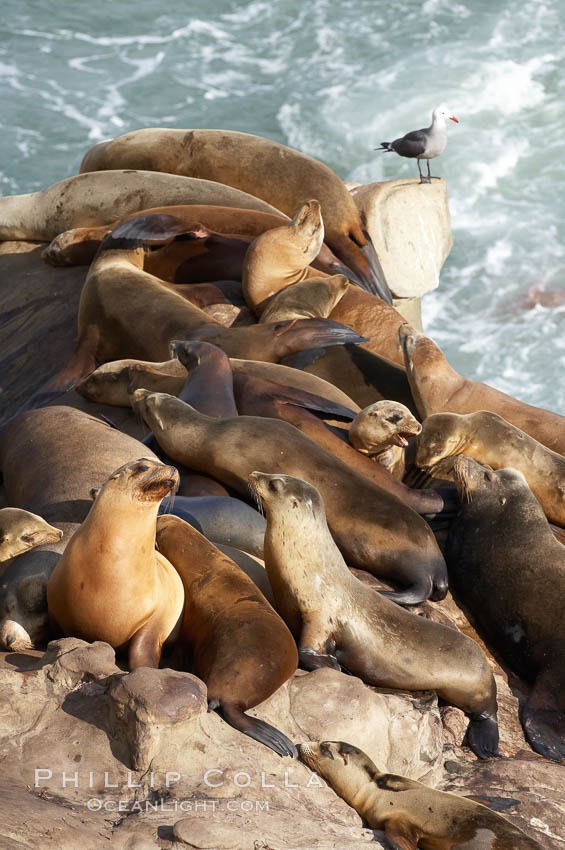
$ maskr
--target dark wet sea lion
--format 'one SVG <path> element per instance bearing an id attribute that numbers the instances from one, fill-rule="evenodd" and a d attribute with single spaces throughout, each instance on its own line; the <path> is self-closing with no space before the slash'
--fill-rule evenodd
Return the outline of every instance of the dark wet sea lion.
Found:
<path id="1" fill-rule="evenodd" d="M 554 538 L 541 507 L 519 471 L 511 469 L 494 471 L 461 454 L 453 460 L 454 476 L 462 495 L 459 512 L 450 529 L 446 550 L 450 574 L 456 592 L 472 614 L 485 637 L 519 675 L 535 683 L 522 713 L 522 722 L 526 736 L 534 749 L 547 757 L 558 761 L 565 759 L 565 548 Z"/>
<path id="2" fill-rule="evenodd" d="M 433 789 L 422 783 L 397 775 L 381 772 L 368 756 L 356 747 L 345 742 L 325 741 L 320 743 L 310 742 L 298 745 L 300 758 L 313 770 L 325 778 L 338 794 L 350 804 L 373 829 L 383 829 L 389 846 L 398 850 L 415 850 L 419 847 L 437 850 L 521 850 L 541 850 L 541 845 L 500 815 L 473 800 Z"/>
<path id="3" fill-rule="evenodd" d="M 296 749 L 289 739 L 278 730 L 261 720 L 248 716 L 244 712 L 267 699 L 295 672 L 298 661 L 297 650 L 290 631 L 253 582 L 240 568 L 193 528 L 177 517 L 166 515 L 158 519 L 157 542 L 160 550 L 176 568 L 185 588 L 186 602 L 179 639 L 190 659 L 190 668 L 207 686 L 209 708 L 218 710 L 222 717 L 235 728 L 269 747 L 282 756 L 296 756 Z"/>
<path id="4" fill-rule="evenodd" d="M 184 589 L 176 571 L 163 554 L 155 550 L 155 531 L 158 508 L 162 499 L 177 488 L 179 477 L 176 469 L 151 459 L 142 458 L 117 469 L 100 489 L 86 519 L 70 541 L 50 577 L 47 588 L 49 617 L 64 634 L 90 641 L 105 641 L 118 650 L 127 651 L 130 670 L 143 666 L 158 667 L 163 647 L 177 638 L 184 605 Z"/>
<path id="5" fill-rule="evenodd" d="M 190 468 L 204 472 L 246 495 L 248 476 L 257 466 L 302 477 L 312 482 L 323 494 L 332 532 L 350 564 L 367 570 L 405 589 L 387 594 L 393 599 L 404 604 L 416 604 L 427 597 L 443 598 L 447 589 L 445 565 L 430 528 L 420 516 L 394 496 L 354 472 L 288 423 L 272 419 L 244 416 L 222 421 L 204 416 L 173 396 L 139 389 L 132 394 L 132 406 L 142 416 L 162 447 L 169 455 Z"/>
<path id="6" fill-rule="evenodd" d="M 475 753 L 483 758 L 496 754 L 498 742 L 496 687 L 488 661 L 480 646 L 470 638 L 446 626 L 419 617 L 391 603 L 351 574 L 328 529 L 322 497 L 315 487 L 292 476 L 252 472 L 248 484 L 265 511 L 267 520 L 264 555 L 265 563 L 278 611 L 288 624 L 298 643 L 300 661 L 308 670 L 326 666 L 336 669 L 344 668 L 373 686 L 413 690 L 435 689 L 441 698 L 465 711 L 470 717 L 468 739 Z"/>
<path id="7" fill-rule="evenodd" d="M 234 398 L 232 370 L 228 356 L 216 346 L 200 341 L 192 341 L 180 343 L 172 343 L 171 350 L 180 361 L 187 371 L 187 379 L 179 394 L 179 398 L 206 415 L 222 418 L 230 418 L 238 415 L 238 409 Z"/>
<path id="8" fill-rule="evenodd" d="M 483 383 L 462 377 L 448 364 L 442 351 L 430 338 L 416 332 L 407 324 L 398 330 L 405 357 L 407 374 L 415 401 L 422 419 L 432 414 L 446 412 L 466 414 L 482 410 L 487 410 L 497 414 L 555 452 L 565 456 L 565 417 L 520 401 Z"/>
<path id="9" fill-rule="evenodd" d="M 355 202 L 340 178 L 324 164 L 300 152 L 268 139 L 249 134 L 223 130 L 182 130 L 162 128 L 138 130 L 96 145 L 87 152 L 81 164 L 80 172 L 95 171 L 116 167 L 135 168 L 141 166 L 150 170 L 196 175 L 233 186 L 265 200 L 287 215 L 293 215 L 298 204 L 309 198 L 316 198 L 320 201 L 325 222 L 327 243 L 332 250 L 358 277 L 365 287 L 390 301 L 391 297 L 381 266 L 369 236 L 363 226 Z"/>
<path id="10" fill-rule="evenodd" d="M 422 432 L 419 437 L 416 455 L 417 466 L 433 469 L 436 464 L 456 455 L 463 454 L 495 469 L 511 467 L 523 473 L 530 488 L 540 503 L 548 520 L 565 527 L 565 457 L 549 449 L 497 414 L 486 410 L 469 414 L 443 413 L 433 414 L 424 420 Z"/>

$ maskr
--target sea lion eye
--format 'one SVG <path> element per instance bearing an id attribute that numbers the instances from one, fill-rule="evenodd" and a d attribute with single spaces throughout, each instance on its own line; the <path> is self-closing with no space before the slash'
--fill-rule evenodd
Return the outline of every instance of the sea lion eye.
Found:
<path id="1" fill-rule="evenodd" d="M 400 414 L 394 414 L 389 417 L 386 417 L 386 421 L 393 423 L 396 423 L 402 420 L 403 416 Z"/>
<path id="2" fill-rule="evenodd" d="M 328 744 L 323 743 L 320 747 L 320 751 L 322 755 L 324 755 L 334 761 L 334 757 Z"/>
<path id="3" fill-rule="evenodd" d="M 141 465 L 136 466 L 135 471 L 136 474 L 144 472 L 149 470 L 150 469 L 149 465 L 143 464 L 139 464 Z"/>

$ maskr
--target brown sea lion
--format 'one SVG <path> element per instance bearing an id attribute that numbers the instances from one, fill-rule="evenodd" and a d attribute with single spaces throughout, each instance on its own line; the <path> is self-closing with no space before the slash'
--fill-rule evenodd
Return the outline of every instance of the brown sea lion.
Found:
<path id="1" fill-rule="evenodd" d="M 287 215 L 293 215 L 298 204 L 309 198 L 317 198 L 321 204 L 326 227 L 326 241 L 330 248 L 358 277 L 364 286 L 390 302 L 391 296 L 379 261 L 369 236 L 363 226 L 355 203 L 344 184 L 331 169 L 311 157 L 271 140 L 248 134 L 223 130 L 182 130 L 162 128 L 133 131 L 110 141 L 97 144 L 87 152 L 81 164 L 81 172 L 95 171 L 117 167 L 134 168 L 140 165 L 151 170 L 198 176 L 236 187 L 268 202 Z"/>
<path id="2" fill-rule="evenodd" d="M 274 295 L 263 310 L 259 320 L 262 323 L 291 319 L 315 317 L 328 318 L 337 302 L 342 298 L 349 285 L 348 279 L 343 275 L 334 275 L 326 278 L 310 278 L 286 287 Z"/>
<path id="3" fill-rule="evenodd" d="M 178 517 L 166 515 L 159 518 L 157 526 L 157 542 L 159 549 L 177 570 L 185 590 L 186 602 L 179 639 L 189 660 L 190 668 L 207 686 L 209 710 L 216 709 L 231 726 L 269 747 L 282 756 L 296 756 L 296 749 L 289 739 L 278 730 L 261 720 L 248 716 L 244 712 L 267 699 L 295 672 L 298 661 L 297 649 L 290 631 L 253 582 L 234 562 L 194 529 Z"/>
<path id="4" fill-rule="evenodd" d="M 0 240 L 23 240 L 50 241 L 59 234 L 72 228 L 104 225 L 120 220 L 131 213 L 158 206 L 179 204 L 220 205 L 226 207 L 253 209 L 276 215 L 279 211 L 258 198 L 224 184 L 202 179 L 185 177 L 148 170 L 142 171 L 129 169 L 98 172 L 71 177 L 36 193 L 0 197 Z"/>
<path id="5" fill-rule="evenodd" d="M 348 569 L 328 529 L 323 501 L 317 488 L 293 476 L 253 472 L 249 477 L 249 487 L 266 513 L 264 560 L 278 610 L 297 640 L 301 664 L 309 669 L 327 666 L 339 670 L 342 666 L 371 685 L 411 690 L 435 690 L 442 699 L 459 707 L 470 716 L 468 740 L 475 753 L 482 758 L 496 754 L 498 745 L 496 686 L 487 658 L 477 642 L 449 627 L 417 616 L 392 603 L 357 579 Z"/>
<path id="6" fill-rule="evenodd" d="M 453 460 L 453 470 L 461 497 L 459 513 L 451 525 L 447 545 L 447 554 L 451 579 L 458 596 L 469 609 L 485 637 L 519 675 L 535 683 L 522 713 L 522 722 L 526 736 L 533 748 L 546 757 L 559 761 L 565 759 L 565 549 L 555 538 L 540 506 L 521 473 L 513 469 L 494 471 L 461 454 Z"/>
<path id="7" fill-rule="evenodd" d="M 156 518 L 161 499 L 177 489 L 179 478 L 177 470 L 154 460 L 143 458 L 118 468 L 101 487 L 87 517 L 70 541 L 49 579 L 47 593 L 49 617 L 64 634 L 90 641 L 104 640 L 117 650 L 127 650 L 130 671 L 141 666 L 158 667 L 163 646 L 177 638 L 184 604 L 184 590 L 178 574 L 166 558 L 155 550 Z"/>
<path id="8" fill-rule="evenodd" d="M 530 488 L 540 503 L 549 521 L 565 527 L 565 457 L 549 449 L 495 413 L 484 410 L 469 414 L 443 413 L 433 414 L 424 420 L 416 451 L 416 464 L 421 467 L 431 469 L 444 459 L 463 454 L 495 469 L 511 467 L 523 473 Z"/>
<path id="9" fill-rule="evenodd" d="M 45 521 L 41 516 L 19 508 L 8 507 L 0 509 L 0 564 L 38 546 L 59 541 L 63 535 L 62 530 L 54 527 Z"/>
<path id="10" fill-rule="evenodd" d="M 348 433 L 350 443 L 359 452 L 372 458 L 391 473 L 401 480 L 405 472 L 405 463 L 404 450 L 409 444 L 409 438 L 420 434 L 422 427 L 405 405 L 389 400 L 382 400 L 367 407 L 358 414 L 350 425 Z"/>
<path id="11" fill-rule="evenodd" d="M 164 284 L 160 279 L 143 270 L 144 258 L 155 245 L 173 241 L 185 232 L 185 225 L 173 217 L 163 215 L 138 218 L 119 226 L 104 241 L 95 260 L 90 267 L 81 295 L 78 314 L 79 343 L 74 359 L 53 384 L 53 388 L 65 387 L 92 371 L 96 361 L 107 361 L 126 357 L 147 360 L 163 360 L 167 355 L 169 340 L 176 338 L 197 338 L 217 344 L 231 355 L 277 359 L 310 344 L 327 344 L 360 341 L 357 334 L 329 320 L 314 319 L 260 326 L 225 328 Z"/>
<path id="12" fill-rule="evenodd" d="M 0 647 L 20 651 L 32 647 L 49 638 L 46 593 L 47 580 L 72 535 L 86 517 L 91 507 L 90 490 L 101 483 L 118 467 L 143 455 L 157 459 L 143 444 L 100 419 L 68 406 L 52 406 L 26 412 L 10 420 L 0 432 L 0 461 L 6 498 L 10 504 L 38 514 L 64 532 L 62 540 L 43 545 L 21 555 L 9 566 L 0 578 Z"/>
<path id="13" fill-rule="evenodd" d="M 422 783 L 398 775 L 383 773 L 366 754 L 351 744 L 334 741 L 300 743 L 298 748 L 301 759 L 314 771 L 320 774 L 345 801 L 351 805 L 372 828 L 384 830 L 389 847 L 399 850 L 415 850 L 419 847 L 431 850 L 542 850 L 541 845 L 503 817 L 477 802 L 451 793 L 436 790 Z"/>
<path id="14" fill-rule="evenodd" d="M 422 419 L 432 414 L 447 412 L 465 414 L 486 410 L 495 413 L 553 451 L 565 456 L 565 418 L 550 411 L 524 403 L 481 382 L 462 377 L 448 364 L 440 348 L 429 338 L 415 331 L 408 325 L 404 325 L 398 330 L 406 362 L 406 370 L 412 393 Z"/>
<path id="15" fill-rule="evenodd" d="M 445 565 L 430 528 L 423 519 L 394 496 L 354 472 L 288 423 L 273 419 L 245 416 L 223 420 L 206 417 L 173 396 L 139 389 L 132 394 L 132 406 L 142 417 L 169 456 L 193 469 L 204 472 L 242 493 L 247 494 L 247 477 L 258 466 L 298 476 L 312 482 L 323 494 L 332 532 L 350 564 L 366 570 L 403 587 L 401 591 L 386 592 L 389 597 L 403 604 L 416 604 L 428 597 L 444 598 L 447 588 Z"/>
<path id="16" fill-rule="evenodd" d="M 288 217 L 281 213 L 269 213 L 258 210 L 221 206 L 192 204 L 194 205 L 173 205 L 165 207 L 156 207 L 135 212 L 122 219 L 98 226 L 77 228 L 60 233 L 43 252 L 43 259 L 54 266 L 90 264 L 104 238 L 123 221 L 132 219 L 142 215 L 165 213 L 181 219 L 187 223 L 197 222 L 211 231 L 225 235 L 247 236 L 252 239 L 264 232 L 289 221 Z M 314 267 L 329 274 L 345 273 L 355 279 L 355 275 L 340 262 L 324 243 L 313 263 Z"/>
<path id="17" fill-rule="evenodd" d="M 180 343 L 172 343 L 171 351 L 180 361 L 187 372 L 187 379 L 178 397 L 205 415 L 221 418 L 229 418 L 239 415 L 234 396 L 233 379 L 229 358 L 220 348 L 200 340 Z"/>

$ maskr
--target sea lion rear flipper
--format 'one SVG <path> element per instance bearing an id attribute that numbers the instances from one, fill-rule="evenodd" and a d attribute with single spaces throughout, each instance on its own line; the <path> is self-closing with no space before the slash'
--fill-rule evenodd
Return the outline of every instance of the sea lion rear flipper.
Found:
<path id="1" fill-rule="evenodd" d="M 285 735 L 274 727 L 259 719 L 250 717 L 236 707 L 220 702 L 217 710 L 226 722 L 234 728 L 268 747 L 282 757 L 287 756 L 298 758 L 298 753 L 296 747 Z"/>
<path id="2" fill-rule="evenodd" d="M 386 821 L 384 830 L 386 843 L 390 850 L 417 850 L 420 832 L 413 826 L 406 821 L 393 820 L 391 819 Z"/>
<path id="3" fill-rule="evenodd" d="M 487 714 L 482 714 L 475 717 L 471 716 L 467 732 L 467 740 L 472 750 L 479 759 L 486 759 L 499 756 L 499 752 L 498 748 L 499 738 L 498 724 L 495 718 Z"/>
<path id="4" fill-rule="evenodd" d="M 371 269 L 371 279 L 364 278 L 360 286 L 378 297 L 387 303 L 392 305 L 392 296 L 383 269 L 372 241 L 367 231 L 362 231 L 367 243 L 361 250 Z"/>
<path id="5" fill-rule="evenodd" d="M 280 361 L 281 364 L 294 368 L 305 370 L 307 366 L 311 365 L 326 353 L 324 348 L 309 348 L 283 357 Z"/>
<path id="6" fill-rule="evenodd" d="M 522 723 L 526 738 L 534 750 L 545 757 L 555 761 L 565 760 L 565 716 L 558 703 L 557 694 L 560 682 L 560 676 L 558 670 L 554 668 L 546 668 L 538 674 L 529 697 L 522 712 Z"/>

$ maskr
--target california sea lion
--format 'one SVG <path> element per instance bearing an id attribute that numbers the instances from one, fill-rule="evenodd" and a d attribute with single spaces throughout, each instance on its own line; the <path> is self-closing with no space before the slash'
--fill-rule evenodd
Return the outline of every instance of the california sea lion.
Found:
<path id="1" fill-rule="evenodd" d="M 328 318 L 335 305 L 343 296 L 349 285 L 348 279 L 343 275 L 334 275 L 326 278 L 310 278 L 286 287 L 274 295 L 268 302 L 259 319 L 261 323 L 292 319 L 315 317 Z"/>
<path id="2" fill-rule="evenodd" d="M 177 517 L 164 515 L 158 520 L 157 541 L 160 551 L 168 558 L 180 575 L 185 590 L 186 602 L 179 639 L 186 648 L 192 670 L 207 685 L 209 709 L 217 709 L 223 718 L 235 728 L 269 747 L 282 756 L 296 756 L 296 749 L 289 739 L 278 730 L 263 721 L 248 716 L 244 712 L 267 699 L 295 672 L 298 661 L 297 650 L 290 631 L 253 582 L 240 568 L 194 529 Z"/>
<path id="3" fill-rule="evenodd" d="M 176 571 L 165 557 L 155 550 L 155 534 L 157 513 L 161 499 L 177 489 L 179 477 L 177 470 L 158 461 L 143 458 L 118 468 L 101 487 L 87 517 L 70 541 L 49 580 L 47 590 L 49 616 L 64 634 L 90 641 L 103 640 L 118 650 L 127 650 L 130 670 L 141 666 L 158 667 L 163 646 L 177 638 L 184 604 L 183 586 Z"/>
<path id="4" fill-rule="evenodd" d="M 39 192 L 0 198 L 0 240 L 23 240 L 50 241 L 63 231 L 78 227 L 88 227 L 112 223 L 133 212 L 167 204 L 207 204 L 238 208 L 246 208 L 277 214 L 278 210 L 258 198 L 221 183 L 200 179 L 162 173 L 126 169 L 84 174 L 68 178 Z"/>
<path id="5" fill-rule="evenodd" d="M 48 523 L 39 515 L 17 508 L 8 507 L 0 509 L 0 564 L 38 546 L 59 541 L 63 535 L 62 530 L 54 527 Z"/>
<path id="6" fill-rule="evenodd" d="M 325 741 L 320 743 L 310 742 L 298 745 L 300 758 L 314 771 L 324 777 L 337 793 L 356 810 L 372 829 L 383 829 L 389 846 L 399 850 L 417 850 L 417 847 L 446 850 L 541 850 L 541 845 L 500 815 L 473 800 L 437 790 L 405 777 L 381 772 L 368 756 L 356 747 L 348 743 Z"/>
<path id="7" fill-rule="evenodd" d="M 461 454 L 453 460 L 453 469 L 461 497 L 460 511 L 451 526 L 447 543 L 447 554 L 450 572 L 455 589 L 468 607 L 486 636 L 516 672 L 528 680 L 534 680 L 533 689 L 522 712 L 522 722 L 526 736 L 534 749 L 549 758 L 559 761 L 565 758 L 565 549 L 554 537 L 540 505 L 528 486 L 522 473 L 512 469 L 494 471 Z"/>
<path id="8" fill-rule="evenodd" d="M 0 432 L 0 464 L 7 501 L 11 504 L 37 514 L 64 532 L 62 539 L 38 547 L 21 555 L 7 567 L 0 579 L 0 646 L 7 649 L 20 650 L 33 647 L 49 637 L 46 594 L 47 580 L 72 535 L 86 517 L 91 507 L 90 490 L 101 483 L 119 466 L 143 455 L 157 459 L 139 441 L 116 429 L 100 419 L 68 406 L 52 406 L 26 412 L 10 420 Z"/>
<path id="9" fill-rule="evenodd" d="M 440 348 L 429 338 L 415 331 L 408 325 L 404 325 L 398 330 L 405 357 L 407 374 L 414 400 L 423 419 L 434 413 L 447 412 L 466 414 L 481 410 L 487 410 L 497 414 L 555 452 L 565 456 L 565 418 L 552 412 L 522 402 L 481 382 L 462 377 L 448 364 Z"/>
<path id="10" fill-rule="evenodd" d="M 86 153 L 79 169 L 83 172 L 119 167 L 134 168 L 140 165 L 150 170 L 197 176 L 236 187 L 266 201 L 287 215 L 293 215 L 298 204 L 306 198 L 316 198 L 320 201 L 326 226 L 326 242 L 332 250 L 359 278 L 365 287 L 391 302 L 391 296 L 379 261 L 369 236 L 362 224 L 355 202 L 339 177 L 324 164 L 300 152 L 268 139 L 253 135 L 225 130 L 182 130 L 162 128 L 133 131 L 108 142 L 98 143 Z"/>
<path id="11" fill-rule="evenodd" d="M 367 570 L 406 589 L 386 594 L 402 604 L 417 604 L 427 598 L 444 598 L 447 588 L 445 565 L 430 528 L 420 516 L 394 496 L 354 472 L 288 423 L 273 419 L 245 416 L 221 420 L 206 417 L 173 396 L 139 389 L 132 394 L 132 407 L 140 413 L 162 447 L 169 455 L 192 469 L 205 472 L 241 493 L 247 494 L 247 477 L 258 466 L 298 476 L 314 483 L 323 494 L 332 532 L 350 564 Z"/>
<path id="12" fill-rule="evenodd" d="M 187 379 L 179 394 L 181 399 L 206 415 L 222 418 L 229 418 L 239 415 L 234 396 L 232 370 L 228 356 L 218 347 L 202 341 L 189 341 L 181 343 L 171 343 L 171 351 L 180 361 L 187 371 Z"/>
<path id="13" fill-rule="evenodd" d="M 361 453 L 370 457 L 397 477 L 402 479 L 405 471 L 404 449 L 409 445 L 409 438 L 420 434 L 422 427 L 406 406 L 392 400 L 382 400 L 367 407 L 358 414 L 350 425 L 348 433 L 350 443 Z"/>
<path id="14" fill-rule="evenodd" d="M 419 617 L 395 605 L 359 581 L 348 569 L 328 529 L 323 500 L 314 486 L 291 476 L 252 472 L 248 484 L 265 511 L 267 522 L 264 553 L 265 564 L 278 610 L 298 642 L 300 662 L 308 669 L 327 666 L 340 670 L 342 666 L 371 685 L 411 690 L 435 690 L 442 699 L 457 706 L 470 716 L 468 739 L 473 750 L 481 759 L 496 754 L 498 745 L 496 686 L 485 654 L 475 641 L 451 628 Z"/>
<path id="15" fill-rule="evenodd" d="M 565 527 L 565 457 L 549 449 L 495 413 L 485 410 L 469 414 L 444 413 L 434 414 L 425 419 L 417 445 L 416 462 L 419 467 L 432 468 L 445 458 L 463 454 L 495 469 L 511 467 L 523 473 L 530 488 L 540 503 L 549 521 Z"/>

